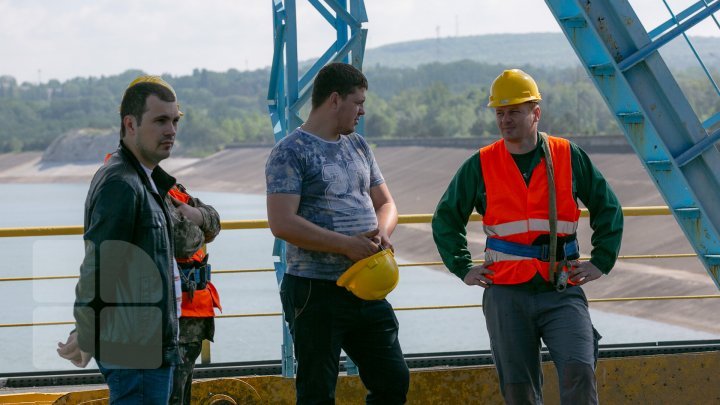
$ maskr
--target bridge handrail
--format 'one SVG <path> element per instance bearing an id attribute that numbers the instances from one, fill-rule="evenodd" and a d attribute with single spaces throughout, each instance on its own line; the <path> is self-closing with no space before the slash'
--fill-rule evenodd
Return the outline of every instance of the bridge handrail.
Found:
<path id="1" fill-rule="evenodd" d="M 84 227 L 77 225 L 75 226 L 50 226 L 28 227 L 0 228 L 0 238 L 5 237 L 27 237 L 48 236 L 81 235 Z M 243 220 L 221 221 L 221 226 L 223 230 L 254 229 L 265 229 L 269 228 L 268 221 L 264 219 L 256 219 L 252 220 Z M 624 207 L 623 212 L 625 216 L 644 216 L 667 215 L 671 214 L 667 206 L 648 206 L 646 207 Z M 406 224 L 429 223 L 432 218 L 432 214 L 411 214 L 407 215 L 399 215 L 398 224 Z M 472 214 L 469 221 L 481 221 L 482 216 L 478 214 Z M 581 208 L 581 217 L 586 217 L 589 215 L 587 209 Z"/>
<path id="2" fill-rule="evenodd" d="M 700 295 L 678 296 L 633 297 L 598 298 L 592 299 L 588 299 L 588 302 L 593 303 L 616 302 L 639 301 L 681 300 L 700 299 L 716 299 L 720 298 L 720 294 L 716 295 Z M 395 311 L 434 310 L 464 309 L 471 308 L 482 308 L 482 304 L 460 304 L 456 305 L 419 306 L 407 307 L 394 307 Z M 74 325 L 75 321 L 60 321 L 56 322 L 17 323 L 11 324 L 0 324 L 0 328 L 25 327 L 47 326 L 70 325 Z M 265 313 L 246 313 L 217 315 L 215 318 L 238 318 L 261 317 L 267 317 L 282 316 L 281 312 L 267 312 Z"/>
<path id="3" fill-rule="evenodd" d="M 0 237 L 58 236 L 67 235 L 82 235 L 82 226 L 44 226 L 42 227 L 0 228 Z M 632 301 L 663 300 L 708 299 L 720 298 L 720 295 L 695 295 L 687 296 L 632 297 L 589 299 L 588 302 L 609 302 Z M 268 220 L 237 220 L 235 221 L 221 221 L 222 229 L 227 230 L 268 229 Z M 665 206 L 649 206 L 645 207 L 623 207 L 624 216 L 645 216 L 670 215 L 670 210 Z M 677 253 L 669 254 L 620 255 L 618 260 L 645 259 L 678 258 L 696 257 L 695 253 Z M 395 311 L 426 310 L 438 310 L 472 308 L 482 308 L 481 304 L 467 304 L 461 305 L 397 307 Z M 78 278 L 78 275 L 58 275 L 54 276 L 22 277 L 12 277 L 0 278 L 0 282 L 34 281 L 45 280 L 70 279 Z M 429 223 L 432 218 L 432 214 L 399 215 L 399 224 L 408 224 Z M 73 325 L 73 321 L 0 324 L 0 328 L 66 325 Z M 244 269 L 216 270 L 213 274 L 226 274 L 268 272 L 274 272 L 274 268 L 252 268 Z M 246 313 L 218 315 L 217 318 L 232 318 L 255 317 L 280 316 L 280 312 L 269 312 L 265 313 Z M 444 264 L 440 261 L 401 263 L 399 267 L 430 266 L 440 266 Z M 483 218 L 478 214 L 472 214 L 470 221 L 479 221 Z M 586 209 L 581 209 L 581 216 L 587 217 L 588 213 Z M 473 263 L 481 263 L 485 260 L 477 259 Z M 580 260 L 588 260 L 588 257 L 581 257 Z"/>
<path id="4" fill-rule="evenodd" d="M 696 253 L 675 253 L 671 254 L 666 254 L 622 255 L 618 256 L 617 260 L 657 259 L 672 258 L 684 258 L 697 257 Z M 19 277 L 8 277 L 0 278 L 0 282 L 36 281 L 47 280 L 70 279 L 77 279 L 79 275 L 57 275 L 53 276 Z M 239 269 L 217 270 L 212 271 L 214 275 L 223 274 L 253 273 L 266 272 L 274 272 L 274 268 L 249 268 L 245 269 Z M 397 267 L 416 267 L 441 266 L 445 264 L 440 261 L 429 261 L 424 262 L 399 263 Z M 471 261 L 477 264 L 484 263 L 483 259 L 475 259 Z M 577 260 L 589 260 L 589 257 L 581 257 Z"/>

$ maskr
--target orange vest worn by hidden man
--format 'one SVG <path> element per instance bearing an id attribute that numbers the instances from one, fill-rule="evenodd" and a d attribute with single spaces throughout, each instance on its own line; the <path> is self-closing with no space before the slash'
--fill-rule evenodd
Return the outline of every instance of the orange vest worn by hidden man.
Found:
<path id="1" fill-rule="evenodd" d="M 212 283 L 209 280 L 205 289 L 199 290 L 195 290 L 191 300 L 187 292 L 182 292 L 181 317 L 185 317 L 202 318 L 215 316 L 214 308 L 218 308 L 222 311 L 218 292 Z M 190 263 L 188 262 L 202 263 L 206 255 L 204 247 L 195 252 L 192 257 L 187 259 L 177 258 L 178 263 Z M 170 196 L 184 203 L 190 202 L 190 196 L 179 189 L 176 185 L 168 192 Z"/>

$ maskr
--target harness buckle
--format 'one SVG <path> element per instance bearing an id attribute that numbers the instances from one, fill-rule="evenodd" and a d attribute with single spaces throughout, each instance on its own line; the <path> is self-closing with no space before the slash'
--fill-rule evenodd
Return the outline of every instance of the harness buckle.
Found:
<path id="1" fill-rule="evenodd" d="M 545 244 L 544 244 L 539 247 L 541 247 L 540 256 L 539 260 L 547 262 L 548 260 L 549 262 L 549 256 L 550 252 L 549 245 Z"/>
<path id="2" fill-rule="evenodd" d="M 181 288 L 183 292 L 188 292 L 198 290 L 202 290 L 206 288 L 208 282 L 211 278 L 211 265 L 207 263 L 201 264 L 203 265 L 186 268 L 180 268 L 181 278 Z"/>
<path id="3" fill-rule="evenodd" d="M 563 260 L 558 263 L 559 274 L 556 280 L 555 284 L 555 288 L 557 292 L 563 292 L 566 290 L 569 277 L 569 272 L 566 267 L 567 261 Z"/>

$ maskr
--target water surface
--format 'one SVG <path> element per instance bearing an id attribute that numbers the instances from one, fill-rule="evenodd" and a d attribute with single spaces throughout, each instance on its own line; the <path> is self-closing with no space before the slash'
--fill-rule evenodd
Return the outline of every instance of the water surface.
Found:
<path id="1" fill-rule="evenodd" d="M 440 352 L 490 349 L 481 308 L 449 310 L 398 311 L 401 344 L 406 353 Z M 0 227 L 12 227 L 58 225 L 81 225 L 87 184 L 0 184 Z M 76 275 L 83 256 L 82 236 L 62 236 L 35 238 L 0 238 L 0 243 L 5 259 L 0 266 L 0 277 L 18 277 L 56 275 Z M 17 282 L 0 282 L 0 304 L 4 309 L 0 324 L 72 321 L 75 279 L 55 281 Z M 212 362 L 224 362 L 279 359 L 282 340 L 280 316 L 218 319 L 215 343 L 212 347 Z M 74 369 L 70 363 L 58 357 L 55 351 L 56 341 L 64 341 L 72 325 L 0 328 L 0 373 L 28 371 Z M 425 267 L 402 267 L 399 287 L 387 297 L 395 307 L 481 304 L 483 289 L 466 286 L 455 276 Z M 281 310 L 274 273 L 216 274 L 214 281 L 220 292 L 225 314 L 254 313 L 275 313 Z M 604 337 L 601 343 L 628 343 L 720 338 L 717 334 L 702 332 L 643 319 L 591 310 L 595 326 Z M 226 230 L 208 247 L 214 269 L 271 268 L 273 261 L 271 256 L 273 239 L 269 230 L 231 231 Z M 260 219 L 266 217 L 264 196 L 216 192 L 195 192 L 196 196 L 217 209 L 223 220 Z M 399 258 L 400 261 L 409 261 L 413 258 Z"/>

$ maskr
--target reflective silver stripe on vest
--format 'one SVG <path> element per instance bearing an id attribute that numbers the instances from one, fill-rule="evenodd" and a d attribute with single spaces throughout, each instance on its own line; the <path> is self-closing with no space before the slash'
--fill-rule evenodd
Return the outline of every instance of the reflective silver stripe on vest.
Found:
<path id="1" fill-rule="evenodd" d="M 497 236 L 501 237 L 534 231 L 549 232 L 550 228 L 549 220 L 543 219 L 531 219 L 529 220 L 517 221 L 494 225 L 483 225 L 483 229 L 487 236 Z M 574 234 L 576 231 L 578 226 L 578 222 L 564 221 L 558 221 L 557 226 L 557 232 L 563 234 Z"/>
<path id="2" fill-rule="evenodd" d="M 576 231 L 578 226 L 578 222 L 563 221 L 557 220 L 557 232 L 564 234 L 574 234 Z M 550 225 L 549 220 L 537 219 L 530 219 L 529 222 L 530 231 L 550 231 Z"/>
<path id="3" fill-rule="evenodd" d="M 486 262 L 491 262 L 496 263 L 506 261 L 523 261 L 532 260 L 531 258 L 520 256 L 513 255 L 500 252 L 490 249 L 486 249 L 485 254 L 485 258 Z"/>

